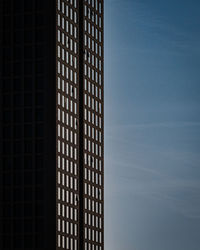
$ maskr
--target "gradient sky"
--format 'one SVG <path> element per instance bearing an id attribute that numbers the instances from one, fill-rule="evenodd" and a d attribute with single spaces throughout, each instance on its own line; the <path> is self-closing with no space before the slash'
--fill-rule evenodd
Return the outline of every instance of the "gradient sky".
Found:
<path id="1" fill-rule="evenodd" d="M 200 250 L 200 245 L 200 15 L 200 0 L 105 0 L 105 159 L 105 250 Z"/>

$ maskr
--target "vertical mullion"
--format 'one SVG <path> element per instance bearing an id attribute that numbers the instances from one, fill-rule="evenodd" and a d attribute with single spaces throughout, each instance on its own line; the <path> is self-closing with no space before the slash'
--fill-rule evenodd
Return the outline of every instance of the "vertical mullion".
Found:
<path id="1" fill-rule="evenodd" d="M 83 85 L 84 87 L 83 80 L 84 80 L 83 75 L 84 71 L 83 54 L 83 44 L 84 46 L 83 39 L 84 36 L 83 31 L 83 0 L 80 0 L 79 3 L 79 250 L 83 250 L 84 248 L 84 180 L 84 164 L 83 149 L 84 151 L 83 145 L 83 141 L 84 135 L 83 137 L 84 126 L 84 122 L 83 117 L 84 119 L 83 113 L 84 115 L 83 94 Z"/>

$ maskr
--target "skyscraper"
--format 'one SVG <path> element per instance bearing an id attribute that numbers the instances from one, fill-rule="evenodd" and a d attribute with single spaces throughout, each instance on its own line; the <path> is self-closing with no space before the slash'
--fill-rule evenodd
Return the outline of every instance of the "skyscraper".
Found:
<path id="1" fill-rule="evenodd" d="M 104 245 L 104 110 L 103 67 L 104 63 L 103 32 L 103 0 L 0 0 L 0 7 L 0 118 L 0 249 L 37 249 L 104 250 Z"/>

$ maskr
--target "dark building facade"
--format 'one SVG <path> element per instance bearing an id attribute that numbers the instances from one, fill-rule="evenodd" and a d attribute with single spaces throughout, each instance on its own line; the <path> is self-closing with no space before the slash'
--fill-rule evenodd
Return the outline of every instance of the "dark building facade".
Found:
<path id="1" fill-rule="evenodd" d="M 103 31 L 103 0 L 7 0 L 0 0 L 0 146 L 0 249 L 37 249 L 104 250 L 104 91 L 103 68 L 104 64 Z"/>

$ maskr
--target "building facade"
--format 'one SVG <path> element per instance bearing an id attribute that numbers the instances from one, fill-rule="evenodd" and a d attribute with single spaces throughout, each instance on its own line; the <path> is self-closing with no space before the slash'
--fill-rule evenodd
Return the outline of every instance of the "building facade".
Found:
<path id="1" fill-rule="evenodd" d="M 27 1 L 1 0 L 0 5 L 0 70 L 0 98 L 1 102 L 0 111 L 0 237 L 0 249 L 62 249 L 79 250 L 83 249 L 104 250 L 104 92 L 103 67 L 104 63 L 103 32 L 103 0 L 31 0 Z"/>

